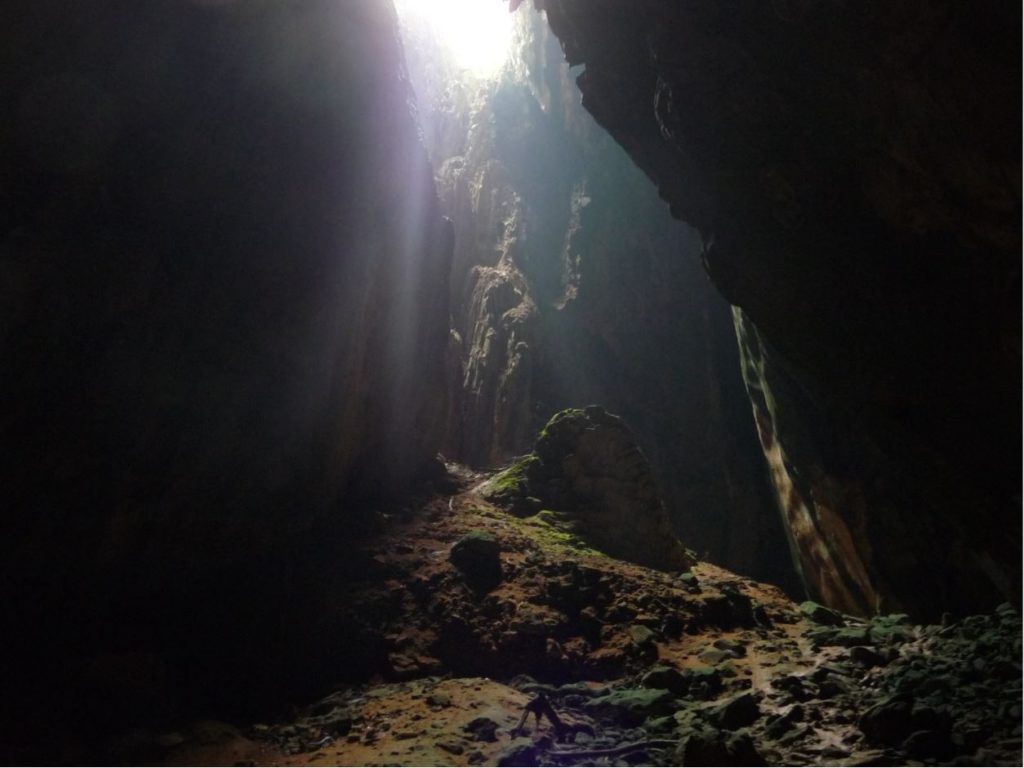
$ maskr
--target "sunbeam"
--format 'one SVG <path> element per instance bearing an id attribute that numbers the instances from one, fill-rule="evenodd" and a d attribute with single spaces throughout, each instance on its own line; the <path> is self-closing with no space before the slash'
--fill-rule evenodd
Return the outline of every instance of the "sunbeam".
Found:
<path id="1" fill-rule="evenodd" d="M 396 0 L 396 8 L 403 22 L 425 28 L 449 51 L 458 66 L 481 78 L 493 77 L 501 68 L 508 58 L 512 29 L 512 16 L 504 0 Z"/>

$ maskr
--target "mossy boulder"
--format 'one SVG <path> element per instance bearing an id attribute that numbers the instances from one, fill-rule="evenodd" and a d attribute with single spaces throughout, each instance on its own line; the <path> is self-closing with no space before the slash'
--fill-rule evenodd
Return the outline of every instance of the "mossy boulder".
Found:
<path id="1" fill-rule="evenodd" d="M 531 471 L 535 471 L 540 459 L 532 453 L 519 459 L 506 469 L 492 477 L 481 489 L 482 496 L 493 502 L 508 507 L 512 511 L 526 515 L 536 513 L 541 507 L 540 501 L 529 494 L 529 478 Z"/>
<path id="2" fill-rule="evenodd" d="M 595 548 L 612 556 L 650 567 L 666 570 L 685 570 L 695 562 L 674 534 L 666 511 L 659 497 L 654 476 L 632 433 L 622 420 L 596 405 L 583 409 L 570 409 L 557 413 L 539 434 L 533 451 L 490 480 L 481 490 L 484 497 L 519 514 L 532 515 L 543 509 L 551 511 L 545 519 L 547 523 L 578 536 Z"/>

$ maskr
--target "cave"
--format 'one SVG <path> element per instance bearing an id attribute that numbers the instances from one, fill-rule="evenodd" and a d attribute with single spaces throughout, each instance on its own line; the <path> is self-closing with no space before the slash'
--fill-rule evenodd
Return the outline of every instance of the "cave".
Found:
<path id="1" fill-rule="evenodd" d="M 1 429 L 8 459 L 0 464 L 3 763 L 38 765 L 1020 765 L 1022 758 L 1021 8 L 1009 2 L 770 0 L 8 0 L 0 10 L 4 114 L 0 117 Z"/>

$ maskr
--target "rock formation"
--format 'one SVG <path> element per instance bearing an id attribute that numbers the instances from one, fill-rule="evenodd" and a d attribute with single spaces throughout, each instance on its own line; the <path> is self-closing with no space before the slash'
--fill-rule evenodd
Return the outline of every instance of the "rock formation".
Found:
<path id="1" fill-rule="evenodd" d="M 483 491 L 484 497 L 511 504 L 513 508 L 545 515 L 551 523 L 577 534 L 590 545 L 615 557 L 664 570 L 682 570 L 694 562 L 674 534 L 650 467 L 627 426 L 617 417 L 596 406 L 563 411 L 552 417 L 537 439 L 533 452 L 490 481 Z"/>
<path id="2" fill-rule="evenodd" d="M 444 352 L 448 334 L 448 273 L 453 236 L 439 209 L 431 169 L 416 129 L 393 9 L 377 0 L 216 3 L 168 1 L 18 2 L 0 10 L 5 108 L 0 119 L 0 271 L 3 285 L 0 395 L 2 440 L 10 455 L 0 470 L 4 623 L 20 630 L 5 642 L 3 675 L 12 690 L 46 690 L 51 673 L 69 699 L 76 687 L 135 716 L 171 704 L 166 690 L 152 693 L 192 652 L 240 660 L 243 629 L 261 611 L 275 612 L 262 569 L 311 531 L 350 525 L 357 505 L 407 486 L 437 455 L 445 422 Z M 110 685 L 109 669 L 124 669 L 124 691 L 89 687 Z M 271 580 L 287 584 L 294 564 Z M 147 689 L 147 701 L 121 694 Z"/>
<path id="3" fill-rule="evenodd" d="M 648 180 L 583 110 L 555 38 L 538 15 L 517 13 L 516 48 L 510 68 L 498 83 L 478 83 L 446 66 L 443 52 L 408 29 L 412 80 L 420 97 L 420 117 L 437 174 L 442 204 L 456 227 L 451 296 L 454 328 L 452 414 L 444 455 L 479 466 L 497 467 L 529 449 L 533 434 L 558 410 L 596 402 L 623 416 L 650 460 L 676 532 L 696 550 L 729 567 L 799 590 L 769 487 L 738 366 L 731 316 L 700 267 L 698 234 L 673 219 Z"/>
<path id="4" fill-rule="evenodd" d="M 627 6 L 613 0 L 538 0 L 571 65 L 584 67 L 577 80 L 585 107 L 658 186 L 675 215 L 701 230 L 706 268 L 721 293 L 742 311 L 747 380 L 791 536 L 813 593 L 843 609 L 864 613 L 901 607 L 925 615 L 985 608 L 1020 591 L 1020 270 L 1019 9 L 1000 3 L 849 4 L 825 2 L 645 2 Z"/>
<path id="5" fill-rule="evenodd" d="M 350 551 L 371 557 L 390 575 L 386 583 L 359 577 L 331 599 L 332 609 L 347 611 L 350 625 L 366 628 L 368 643 L 348 679 L 336 682 L 274 721 L 240 729 L 218 724 L 145 733 L 118 742 L 122 763 L 197 765 L 213 762 L 372 764 L 564 765 L 613 760 L 622 765 L 827 765 L 844 764 L 1011 766 L 1021 764 L 1021 616 L 1011 605 L 943 625 L 916 625 L 905 615 L 880 615 L 864 621 L 809 602 L 799 606 L 776 589 L 702 562 L 678 577 L 618 560 L 554 535 L 538 516 L 519 517 L 494 507 L 478 495 L 480 476 L 461 471 L 464 482 L 452 495 L 427 500 L 423 509 L 392 521 Z M 500 559 L 502 581 L 485 594 L 467 584 L 465 568 L 438 555 L 467 546 L 477 548 L 483 562 Z M 323 582 L 336 585 L 328 565 Z"/>

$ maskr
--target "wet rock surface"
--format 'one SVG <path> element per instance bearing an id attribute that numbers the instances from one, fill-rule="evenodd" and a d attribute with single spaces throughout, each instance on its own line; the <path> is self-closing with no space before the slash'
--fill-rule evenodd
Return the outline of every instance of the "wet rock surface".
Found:
<path id="1" fill-rule="evenodd" d="M 229 726 L 200 738 L 187 729 L 147 735 L 150 761 L 174 764 L 219 761 L 291 765 L 368 764 L 411 765 L 856 765 L 899 764 L 1017 765 L 1021 758 L 1021 619 L 1012 606 L 947 625 L 920 626 L 899 615 L 860 619 L 817 614 L 830 623 L 818 624 L 778 590 L 701 562 L 692 567 L 700 589 L 668 575 L 582 548 L 543 523 L 491 505 L 474 490 L 485 477 L 459 470 L 464 486 L 454 497 L 435 499 L 364 543 L 390 576 L 383 585 L 354 582 L 337 607 L 368 632 L 367 645 L 382 652 L 359 659 L 363 676 L 275 724 Z M 448 557 L 453 544 L 486 532 L 498 542 L 503 580 L 485 595 L 473 590 Z M 762 620 L 740 625 L 714 605 L 742 596 Z M 859 646 L 821 639 L 821 632 L 859 632 Z M 551 708 L 557 723 L 533 706 L 540 698 Z M 704 661 L 710 649 L 725 655 L 713 664 Z M 678 620 L 679 632 L 664 630 L 669 616 Z"/>

